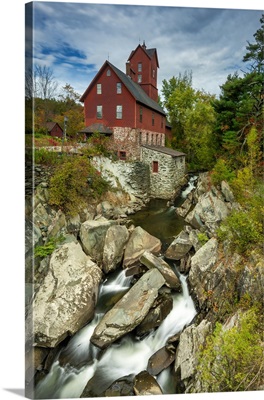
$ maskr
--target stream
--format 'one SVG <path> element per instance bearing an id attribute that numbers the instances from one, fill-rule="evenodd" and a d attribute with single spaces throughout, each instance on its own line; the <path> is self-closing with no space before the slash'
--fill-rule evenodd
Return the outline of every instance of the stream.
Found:
<path id="1" fill-rule="evenodd" d="M 186 277 L 174 271 L 179 277 L 182 287 L 182 292 L 172 294 L 173 300 L 173 309 L 157 329 L 151 332 L 142 339 L 135 337 L 131 332 L 105 350 L 99 349 L 89 341 L 96 326 L 103 316 L 129 289 L 132 277 L 126 277 L 125 270 L 120 269 L 109 275 L 101 285 L 99 291 L 98 302 L 93 320 L 73 336 L 57 356 L 48 374 L 36 385 L 35 394 L 35 399 L 44 399 L 79 398 L 89 380 L 91 380 L 89 386 L 96 397 L 104 391 L 116 380 L 124 376 L 135 375 L 146 369 L 150 357 L 167 343 L 168 338 L 176 334 L 192 321 L 196 313 L 195 307 L 187 287 Z M 149 219 L 145 215 L 150 212 L 148 208 L 137 213 L 133 222 L 161 240 L 163 244 L 170 243 L 175 235 L 183 228 L 183 221 L 175 217 L 174 206 L 168 207 L 164 201 L 155 200 L 150 204 L 151 210 L 155 210 Z M 159 374 L 156 378 L 164 394 L 176 393 L 170 383 L 170 367 Z M 190 180 L 189 184 L 182 196 L 178 201 L 183 202 L 187 194 L 193 188 L 194 182 Z M 165 218 L 166 222 L 165 229 L 161 229 Z M 181 227 L 176 224 L 180 223 Z"/>

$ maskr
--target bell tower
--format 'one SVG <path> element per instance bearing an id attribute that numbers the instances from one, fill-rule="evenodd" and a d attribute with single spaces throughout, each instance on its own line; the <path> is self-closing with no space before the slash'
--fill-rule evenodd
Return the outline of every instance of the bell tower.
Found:
<path id="1" fill-rule="evenodd" d="M 155 101 L 158 101 L 157 77 L 157 73 L 159 66 L 157 51 L 154 47 L 149 49 L 148 50 L 144 40 L 142 45 L 139 44 L 135 50 L 131 52 L 126 64 L 126 74 L 135 82 L 139 84 L 149 97 Z"/>

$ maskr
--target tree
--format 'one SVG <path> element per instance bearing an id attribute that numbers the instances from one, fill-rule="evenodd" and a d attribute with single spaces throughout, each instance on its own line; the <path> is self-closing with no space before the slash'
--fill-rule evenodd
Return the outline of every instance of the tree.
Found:
<path id="1" fill-rule="evenodd" d="M 56 96 L 56 92 L 58 85 L 58 84 L 55 79 L 53 72 L 53 70 L 45 65 L 41 66 L 37 64 L 35 64 L 34 71 L 33 82 L 34 97 L 38 97 L 44 99 L 50 99 Z"/>
<path id="2" fill-rule="evenodd" d="M 253 71 L 259 73 L 263 73 L 264 71 L 264 14 L 262 14 L 262 16 L 260 20 L 261 24 L 261 28 L 258 29 L 254 35 L 253 35 L 255 39 L 255 43 L 250 43 L 249 41 L 246 47 L 248 51 L 245 55 L 243 59 L 243 62 L 251 62 L 250 69 L 251 73 Z"/>
<path id="3" fill-rule="evenodd" d="M 248 149 L 248 144 L 247 137 L 253 127 L 255 128 L 258 136 L 257 141 L 259 144 L 259 151 L 261 151 L 261 147 L 263 131 L 263 109 L 264 89 L 263 91 L 264 80 L 263 61 L 264 55 L 263 51 L 264 31 L 264 17 L 262 16 L 261 20 L 262 26 L 254 35 L 256 42 L 255 44 L 248 43 L 247 52 L 243 59 L 244 63 L 250 61 L 251 64 L 248 72 L 241 76 L 236 72 L 232 75 L 228 75 L 226 82 L 221 87 L 221 93 L 219 99 L 214 102 L 214 108 L 217 114 L 216 125 L 216 132 L 219 145 L 222 149 L 222 156 L 228 158 L 235 169 L 245 166 Z"/>
<path id="4" fill-rule="evenodd" d="M 200 353 L 198 368 L 198 373 L 202 386 L 202 390 L 207 392 L 238 391 L 256 390 L 260 384 L 263 375 L 263 350 L 261 344 L 261 335 L 259 331 L 260 322 L 258 320 L 258 312 L 253 308 L 243 314 L 240 318 L 238 325 L 230 329 L 225 329 L 217 322 L 214 333 L 208 337 L 205 348 Z"/>
<path id="5" fill-rule="evenodd" d="M 215 113 L 211 103 L 214 97 L 202 91 L 197 91 L 192 88 L 192 74 L 185 72 L 183 76 L 180 73 L 178 78 L 173 77 L 168 81 L 164 80 L 163 85 L 162 92 L 164 96 L 164 105 L 168 112 L 173 134 L 172 147 L 180 150 L 186 153 L 188 162 L 191 169 L 197 170 L 210 168 L 214 164 L 215 142 L 213 133 L 213 129 L 215 121 Z"/>

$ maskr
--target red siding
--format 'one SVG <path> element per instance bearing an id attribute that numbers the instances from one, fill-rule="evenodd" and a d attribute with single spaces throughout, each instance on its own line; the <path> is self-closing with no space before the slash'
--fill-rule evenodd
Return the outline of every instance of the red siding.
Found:
<path id="1" fill-rule="evenodd" d="M 142 76 L 142 81 L 140 84 L 142 88 L 154 101 L 158 101 L 157 78 L 157 58 L 154 56 L 150 59 L 146 53 L 140 45 L 133 54 L 130 60 L 130 66 L 133 71 L 135 71 L 135 75 L 131 76 L 133 80 L 138 83 L 138 75 L 141 74 Z M 142 72 L 138 72 L 138 63 L 142 63 Z M 154 75 L 152 74 L 154 69 Z"/>
<path id="2" fill-rule="evenodd" d="M 103 69 L 90 89 L 84 102 L 85 114 L 85 125 L 87 126 L 98 122 L 110 127 L 117 126 L 126 126 L 135 127 L 135 100 L 123 84 L 122 85 L 122 93 L 118 95 L 116 85 L 120 80 L 111 68 L 111 75 L 107 77 L 107 70 L 110 69 L 106 64 L 106 68 Z M 122 105 L 122 119 L 116 119 L 116 105 Z M 103 115 L 102 119 L 97 119 L 97 105 L 103 105 Z M 102 93 L 97 95 L 97 83 L 101 83 L 102 87 Z"/>
<path id="3" fill-rule="evenodd" d="M 138 104 L 137 103 L 136 110 L 136 119 L 137 121 L 136 126 L 137 128 L 144 129 L 156 132 L 165 133 L 165 116 L 158 113 L 142 105 Z M 140 122 L 140 106 L 142 109 L 142 122 Z M 154 126 L 152 122 L 152 117 L 154 114 Z"/>

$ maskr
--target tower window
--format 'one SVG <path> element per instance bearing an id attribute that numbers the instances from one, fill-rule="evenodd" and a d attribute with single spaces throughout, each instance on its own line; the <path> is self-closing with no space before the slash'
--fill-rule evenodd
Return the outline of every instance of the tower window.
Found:
<path id="1" fill-rule="evenodd" d="M 141 83 L 142 81 L 142 76 L 140 73 L 138 76 L 138 83 Z"/>
<path id="2" fill-rule="evenodd" d="M 111 71 L 112 70 L 108 69 L 106 74 L 107 76 L 111 76 Z"/>
<path id="3" fill-rule="evenodd" d="M 142 64 L 140 61 L 138 64 L 138 72 L 142 72 Z"/>

